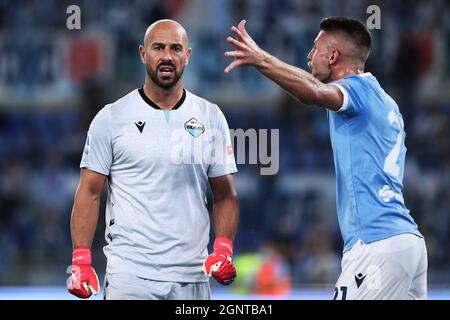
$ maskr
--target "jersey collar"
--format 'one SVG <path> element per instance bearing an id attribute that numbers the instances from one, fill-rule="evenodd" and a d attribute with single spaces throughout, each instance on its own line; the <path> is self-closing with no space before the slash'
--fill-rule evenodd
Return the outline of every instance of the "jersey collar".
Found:
<path id="1" fill-rule="evenodd" d="M 153 108 L 158 110 L 162 110 L 161 108 L 146 95 L 143 89 L 143 87 L 142 87 L 138 89 L 138 91 L 141 97 L 147 104 Z M 184 102 L 186 97 L 186 91 L 183 87 L 183 91 L 182 96 L 180 99 L 171 110 L 175 110 L 179 108 Z"/>
<path id="2" fill-rule="evenodd" d="M 361 74 L 360 74 L 357 76 L 364 77 L 372 76 L 371 72 L 366 72 Z"/>

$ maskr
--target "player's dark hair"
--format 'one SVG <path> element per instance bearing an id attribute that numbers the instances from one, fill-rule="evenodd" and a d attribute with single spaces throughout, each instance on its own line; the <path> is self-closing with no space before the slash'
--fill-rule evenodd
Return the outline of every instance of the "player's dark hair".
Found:
<path id="1" fill-rule="evenodd" d="M 364 48 L 366 53 L 363 58 L 364 62 L 366 60 L 371 48 L 372 39 L 371 35 L 369 31 L 364 24 L 357 20 L 349 18 L 338 16 L 334 16 L 322 19 L 320 23 L 320 29 L 326 31 L 334 31 L 334 30 L 342 32 L 359 48 Z"/>

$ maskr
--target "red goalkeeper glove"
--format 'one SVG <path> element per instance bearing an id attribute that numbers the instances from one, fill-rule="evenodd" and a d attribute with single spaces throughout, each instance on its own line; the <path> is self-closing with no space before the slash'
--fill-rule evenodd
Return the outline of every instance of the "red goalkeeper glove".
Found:
<path id="1" fill-rule="evenodd" d="M 91 254 L 91 250 L 88 248 L 74 248 L 72 256 L 72 264 L 71 275 L 68 282 L 68 291 L 72 294 L 80 298 L 84 299 L 88 298 L 93 294 L 98 294 L 100 287 L 97 275 L 91 265 L 92 261 Z"/>
<path id="2" fill-rule="evenodd" d="M 220 283 L 224 285 L 231 284 L 234 280 L 236 276 L 236 270 L 232 263 L 233 247 L 232 242 L 228 238 L 224 237 L 220 237 L 215 239 L 213 248 L 213 252 L 207 257 L 203 264 L 205 274 L 209 277 L 212 276 Z"/>

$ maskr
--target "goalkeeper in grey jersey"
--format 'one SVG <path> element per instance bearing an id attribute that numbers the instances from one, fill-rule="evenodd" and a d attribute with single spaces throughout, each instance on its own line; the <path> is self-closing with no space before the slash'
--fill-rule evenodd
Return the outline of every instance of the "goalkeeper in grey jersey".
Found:
<path id="1" fill-rule="evenodd" d="M 233 241 L 237 230 L 239 211 L 233 176 L 237 171 L 227 123 L 221 109 L 183 88 L 182 75 L 191 55 L 186 30 L 178 23 L 171 20 L 160 20 L 151 25 L 145 33 L 144 44 L 139 47 L 140 57 L 147 70 L 144 86 L 131 92 L 114 103 L 106 105 L 95 117 L 90 125 L 80 166 L 81 170 L 79 185 L 76 192 L 71 221 L 71 232 L 73 245 L 72 274 L 69 283 L 69 292 L 83 299 L 99 292 L 99 282 L 93 268 L 90 249 L 99 216 L 99 198 L 106 181 L 108 192 L 106 210 L 105 254 L 107 259 L 105 299 L 210 299 L 209 275 L 221 283 L 228 284 L 234 280 L 236 272 L 232 263 Z M 213 224 L 216 237 L 213 252 L 208 256 L 207 247 L 209 242 L 210 220 L 205 200 L 209 182 L 214 197 Z"/>

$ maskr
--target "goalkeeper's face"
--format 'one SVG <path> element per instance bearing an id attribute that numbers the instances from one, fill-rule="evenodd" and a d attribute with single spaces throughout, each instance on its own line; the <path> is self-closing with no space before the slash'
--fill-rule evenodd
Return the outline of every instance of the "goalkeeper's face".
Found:
<path id="1" fill-rule="evenodd" d="M 144 42 L 144 46 L 140 46 L 141 58 L 146 67 L 147 74 L 154 84 L 163 89 L 169 89 L 173 87 L 178 83 L 189 60 L 191 50 L 188 46 L 188 41 L 186 31 L 176 22 L 168 20 L 163 20 L 149 27 Z"/>
<path id="2" fill-rule="evenodd" d="M 315 40 L 314 45 L 307 57 L 309 67 L 313 76 L 322 82 L 327 83 L 332 81 L 332 65 L 334 61 L 331 59 L 333 54 L 332 46 L 334 43 L 333 39 L 328 35 L 321 31 Z"/>

